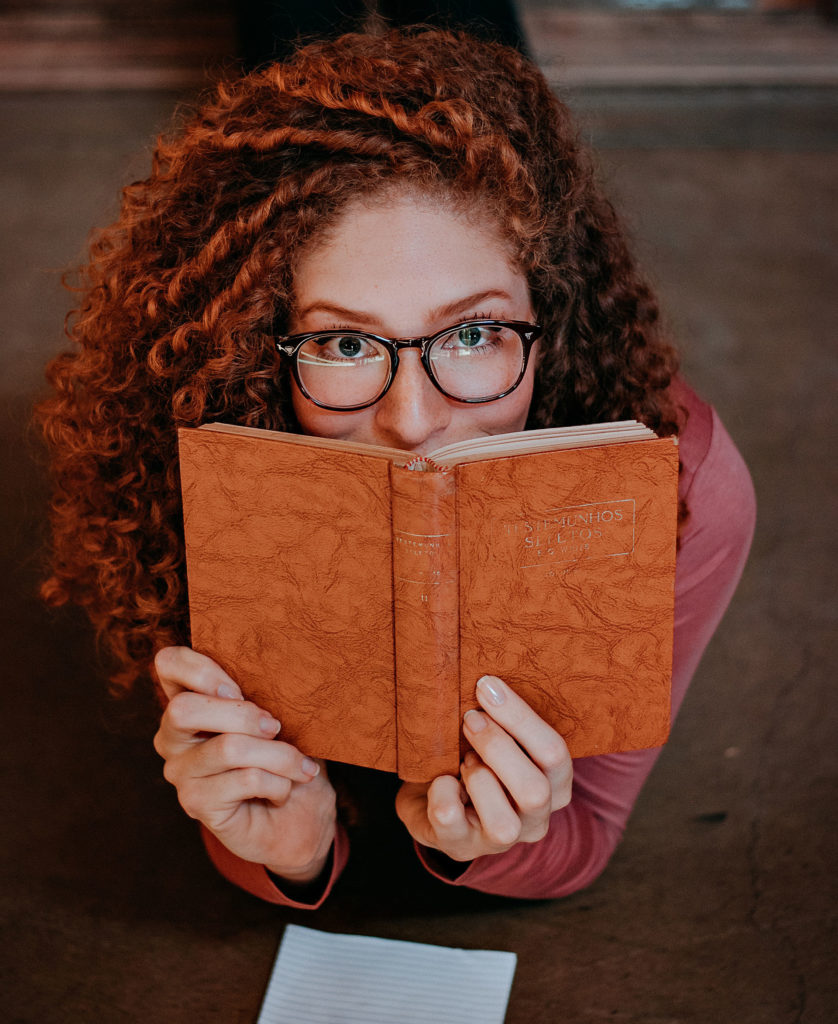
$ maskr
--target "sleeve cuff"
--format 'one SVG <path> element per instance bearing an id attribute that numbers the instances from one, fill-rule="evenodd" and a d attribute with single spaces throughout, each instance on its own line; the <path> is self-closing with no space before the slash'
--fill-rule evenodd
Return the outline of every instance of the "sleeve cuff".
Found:
<path id="1" fill-rule="evenodd" d="M 348 859 L 349 843 L 345 829 L 338 824 L 331 854 L 328 876 L 317 885 L 315 899 L 299 898 L 291 892 L 298 892 L 298 886 L 290 887 L 286 893 L 281 887 L 281 880 L 274 876 L 262 865 L 247 861 L 230 852 L 210 831 L 201 825 L 201 835 L 210 858 L 221 874 L 236 885 L 255 896 L 272 903 L 298 909 L 318 909 L 329 896 Z"/>
<path id="2" fill-rule="evenodd" d="M 443 882 L 454 885 L 467 885 L 467 876 L 475 861 L 461 862 L 456 861 L 439 851 L 422 845 L 414 840 L 414 846 L 418 859 L 425 869 L 434 877 Z"/>

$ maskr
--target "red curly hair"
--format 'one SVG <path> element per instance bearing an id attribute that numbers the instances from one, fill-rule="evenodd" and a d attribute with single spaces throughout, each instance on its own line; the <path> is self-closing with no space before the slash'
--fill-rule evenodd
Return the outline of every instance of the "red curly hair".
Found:
<path id="1" fill-rule="evenodd" d="M 677 366 L 674 351 L 660 334 L 656 299 L 637 273 L 615 213 L 600 190 L 567 108 L 552 95 L 541 73 L 517 51 L 458 33 L 418 28 L 307 45 L 290 59 L 218 88 L 177 130 L 159 139 L 150 177 L 125 188 L 119 221 L 95 236 L 81 282 L 82 300 L 68 323 L 73 349 L 55 358 L 46 371 L 53 391 L 36 413 L 50 452 L 53 478 L 51 574 L 42 587 L 43 598 L 57 605 L 72 599 L 86 608 L 101 640 L 118 661 L 113 688 L 124 691 L 149 670 L 159 647 L 190 642 L 175 428 L 220 420 L 269 429 L 299 430 L 291 407 L 289 380 L 272 340 L 287 327 L 293 305 L 294 262 L 309 241 L 336 219 L 348 200 L 393 184 L 456 196 L 493 212 L 530 286 L 535 314 L 543 328 L 529 428 L 636 417 L 663 435 L 678 432 L 678 411 L 668 390 Z"/>

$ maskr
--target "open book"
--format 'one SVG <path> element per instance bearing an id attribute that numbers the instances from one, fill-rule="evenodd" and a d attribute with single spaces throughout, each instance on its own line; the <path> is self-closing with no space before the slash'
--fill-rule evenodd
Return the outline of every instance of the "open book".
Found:
<path id="1" fill-rule="evenodd" d="M 669 735 L 678 467 L 678 442 L 629 421 L 487 437 L 449 446 L 426 457 L 374 446 L 219 424 L 179 431 L 192 646 L 220 663 L 247 695 L 282 722 L 281 736 L 309 755 L 390 771 L 407 780 L 424 781 L 458 770 L 463 744 L 460 721 L 476 705 L 475 684 L 483 673 L 500 676 L 563 735 L 574 757 L 660 745 Z"/>

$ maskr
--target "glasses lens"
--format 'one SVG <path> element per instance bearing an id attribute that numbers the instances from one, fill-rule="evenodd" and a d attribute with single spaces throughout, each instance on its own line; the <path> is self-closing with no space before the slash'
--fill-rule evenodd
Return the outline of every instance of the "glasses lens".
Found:
<path id="1" fill-rule="evenodd" d="M 386 349 L 373 339 L 354 334 L 323 334 L 307 339 L 298 352 L 297 365 L 301 383 L 312 399 L 324 405 L 336 408 L 349 408 L 374 401 L 385 388 L 390 371 L 390 358 Z"/>
<path id="2" fill-rule="evenodd" d="M 436 340 L 429 352 L 430 363 L 439 385 L 452 397 L 463 399 L 488 399 L 501 394 L 514 386 L 519 379 L 524 363 L 524 345 L 519 335 L 511 328 L 493 325 L 467 324 L 452 331 Z"/>

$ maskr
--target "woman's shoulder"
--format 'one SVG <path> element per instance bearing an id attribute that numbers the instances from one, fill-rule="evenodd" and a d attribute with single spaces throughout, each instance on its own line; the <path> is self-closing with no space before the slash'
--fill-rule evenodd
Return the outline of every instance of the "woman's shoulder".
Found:
<path id="1" fill-rule="evenodd" d="M 754 530 L 756 511 L 755 493 L 749 470 L 742 455 L 729 434 L 715 409 L 705 401 L 683 379 L 678 378 L 673 386 L 673 396 L 685 412 L 685 422 L 679 436 L 679 449 L 682 468 L 679 490 L 681 498 L 686 501 L 689 514 L 682 536 L 681 551 L 685 561 L 703 563 L 711 553 L 717 556 L 724 552 L 738 563 L 748 551 Z"/>
<path id="2" fill-rule="evenodd" d="M 708 484 L 723 477 L 739 480 L 750 488 L 750 477 L 744 459 L 727 431 L 714 407 L 707 402 L 682 378 L 678 377 L 672 384 L 673 397 L 683 412 L 684 422 L 679 435 L 679 452 L 682 465 L 681 482 L 681 497 L 688 500 L 696 488 L 704 490 Z"/>
<path id="3" fill-rule="evenodd" d="M 677 377 L 673 382 L 671 390 L 683 420 L 679 435 L 679 452 L 681 463 L 681 496 L 685 497 L 692 484 L 697 469 L 704 461 L 710 448 L 713 436 L 713 408 L 701 398 L 683 378 Z"/>

